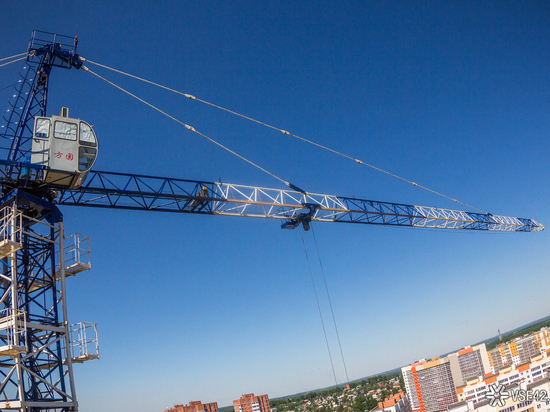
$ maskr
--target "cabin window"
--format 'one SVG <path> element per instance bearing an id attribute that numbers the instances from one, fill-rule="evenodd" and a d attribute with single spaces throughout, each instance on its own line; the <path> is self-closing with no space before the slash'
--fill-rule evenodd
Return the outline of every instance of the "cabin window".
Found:
<path id="1" fill-rule="evenodd" d="M 54 125 L 54 137 L 57 138 L 66 140 L 77 141 L 77 125 L 73 123 L 69 123 L 60 121 L 56 121 Z"/>
<path id="2" fill-rule="evenodd" d="M 95 134 L 92 129 L 91 126 L 84 122 L 80 122 L 80 143 L 87 146 L 97 146 L 97 144 Z"/>
<path id="3" fill-rule="evenodd" d="M 50 124 L 50 119 L 38 118 L 36 120 L 35 135 L 35 137 L 42 138 L 46 138 L 46 140 L 49 136 Z"/>
<path id="4" fill-rule="evenodd" d="M 97 149 L 89 147 L 80 146 L 79 151 L 79 160 L 78 167 L 80 172 L 86 171 L 90 169 L 96 157 L 97 153 Z"/>

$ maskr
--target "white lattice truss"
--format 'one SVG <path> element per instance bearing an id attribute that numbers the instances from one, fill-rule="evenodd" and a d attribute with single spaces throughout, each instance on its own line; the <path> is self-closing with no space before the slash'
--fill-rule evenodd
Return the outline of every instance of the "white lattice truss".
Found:
<path id="1" fill-rule="evenodd" d="M 453 229 L 473 229 L 482 227 L 486 230 L 505 231 L 516 231 L 528 225 L 533 225 L 532 220 L 512 217 L 489 215 L 429 207 L 398 204 L 347 198 L 330 195 L 303 193 L 292 191 L 223 184 L 215 184 L 220 196 L 225 201 L 213 201 L 213 213 L 219 215 L 234 215 L 252 217 L 274 218 L 287 220 L 292 219 L 304 212 L 304 204 L 312 204 L 317 206 L 310 221 L 360 223 Z"/>

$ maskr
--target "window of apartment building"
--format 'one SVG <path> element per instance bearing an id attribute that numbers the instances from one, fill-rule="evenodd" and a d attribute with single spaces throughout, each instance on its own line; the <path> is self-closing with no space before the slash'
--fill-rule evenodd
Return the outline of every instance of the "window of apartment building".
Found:
<path id="1" fill-rule="evenodd" d="M 521 402 L 517 404 L 517 408 L 519 409 L 529 405 L 532 403 L 532 400 L 528 400 L 528 401 Z"/>

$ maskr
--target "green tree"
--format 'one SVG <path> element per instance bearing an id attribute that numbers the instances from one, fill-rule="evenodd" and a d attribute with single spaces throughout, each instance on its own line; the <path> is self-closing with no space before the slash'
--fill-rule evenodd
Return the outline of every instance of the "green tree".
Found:
<path id="1" fill-rule="evenodd" d="M 378 405 L 378 401 L 372 397 L 370 396 L 368 396 L 366 400 L 365 407 L 366 405 L 367 410 L 371 410 L 372 409 Z"/>
<path id="2" fill-rule="evenodd" d="M 353 403 L 353 407 L 354 411 L 359 412 L 363 412 L 367 410 L 367 400 L 365 396 L 357 396 L 354 401 Z"/>

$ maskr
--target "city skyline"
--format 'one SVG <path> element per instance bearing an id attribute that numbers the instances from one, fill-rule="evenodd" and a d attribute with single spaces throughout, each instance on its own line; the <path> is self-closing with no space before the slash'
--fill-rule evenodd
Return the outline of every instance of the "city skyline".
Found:
<path id="1" fill-rule="evenodd" d="M 485 347 L 485 343 L 499 337 L 499 335 L 495 335 L 480 342 L 473 343 L 464 347 L 455 349 L 451 351 L 442 354 L 430 356 L 428 359 L 438 359 L 453 354 L 461 354 L 460 355 L 479 352 L 481 347 Z M 393 369 L 379 372 L 375 374 L 366 376 L 350 381 L 351 383 L 355 383 L 371 377 L 382 376 L 411 366 L 419 361 L 415 361 L 411 361 L 409 364 Z M 541 318 L 502 333 L 505 336 L 511 334 L 516 331 L 524 329 L 532 325 L 550 319 L 550 315 L 545 317 Z M 483 355 L 483 358 L 487 358 L 483 361 L 485 370 L 493 369 L 490 359 L 490 354 L 494 349 L 486 351 L 487 356 Z M 299 392 L 295 393 L 289 393 L 277 398 L 272 398 L 273 401 L 281 398 L 291 398 L 303 394 L 303 392 Z M 503 340 L 497 347 L 509 345 L 509 343 L 525 337 L 522 337 L 511 340 Z M 334 388 L 334 386 L 330 386 L 326 387 L 320 388 L 308 391 L 312 393 L 319 392 L 328 389 Z M 463 384 L 468 380 L 468 376 L 465 376 L 461 384 Z M 220 407 L 226 409 L 232 405 L 224 405 Z M 345 387 L 345 384 L 340 384 L 339 387 Z M 189 407 L 190 405 L 198 402 L 190 402 Z M 175 409 L 174 412 L 180 412 L 179 410 Z M 536 332 L 540 332 L 539 328 Z M 211 402 L 216 404 L 218 402 Z M 493 375 L 495 374 L 493 370 Z M 190 412 L 194 411 L 186 411 Z"/>

